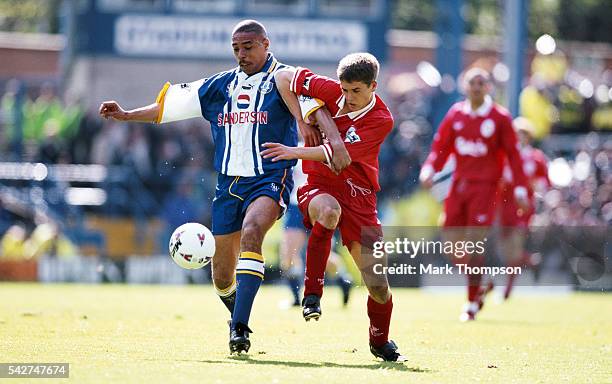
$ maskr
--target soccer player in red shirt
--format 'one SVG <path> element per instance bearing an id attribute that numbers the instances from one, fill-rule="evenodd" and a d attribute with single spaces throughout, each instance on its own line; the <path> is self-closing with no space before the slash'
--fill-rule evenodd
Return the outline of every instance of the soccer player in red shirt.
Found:
<path id="1" fill-rule="evenodd" d="M 378 179 L 378 156 L 381 145 L 393 127 L 393 117 L 385 104 L 375 93 L 379 64 L 375 57 L 366 53 L 349 54 L 340 61 L 337 71 L 339 81 L 315 74 L 305 68 L 279 73 L 277 77 L 277 85 L 281 94 L 288 89 L 298 96 L 304 120 L 314 115 L 319 125 L 336 124 L 353 163 L 337 175 L 327 164 L 332 156 L 331 147 L 326 143 L 317 147 L 289 147 L 275 143 L 264 143 L 263 157 L 275 160 L 303 158 L 303 170 L 307 175 L 307 182 L 298 189 L 298 204 L 304 216 L 304 225 L 312 229 L 308 238 L 303 306 L 303 315 L 306 320 L 319 318 L 321 314 L 320 301 L 323 291 L 325 265 L 329 256 L 332 236 L 336 228 L 340 228 L 343 244 L 347 247 L 360 270 L 369 292 L 367 311 L 370 321 L 369 333 L 370 351 L 376 356 L 388 361 L 405 361 L 396 344 L 388 339 L 390 320 L 393 306 L 391 294 L 386 276 L 372 273 L 374 264 L 380 264 L 382 260 L 372 258 L 373 243 L 381 238 L 382 232 L 376 209 L 376 192 L 380 190 Z"/>
<path id="2" fill-rule="evenodd" d="M 525 177 L 522 168 L 522 163 L 517 147 L 517 141 L 509 112 L 494 102 L 489 94 L 490 84 L 488 72 L 478 68 L 472 68 L 465 73 L 464 80 L 467 99 L 452 106 L 441 123 L 432 143 L 432 148 L 421 170 L 420 177 L 421 184 L 426 188 L 432 187 L 434 173 L 442 169 L 450 155 L 454 155 L 456 163 L 451 190 L 444 204 L 445 218 L 443 235 L 447 241 L 483 240 L 495 216 L 496 198 L 505 157 L 507 158 L 516 184 L 513 194 L 522 207 L 526 205 L 527 193 Z M 480 287 L 482 274 L 468 274 L 468 301 L 460 317 L 461 321 L 474 320 L 476 314 L 482 307 L 485 290 Z M 478 267 L 484 265 L 484 255 L 473 254 L 461 259 L 453 257 L 455 263 Z"/>
<path id="3" fill-rule="evenodd" d="M 525 245 L 529 223 L 535 211 L 536 205 L 536 192 L 542 193 L 551 185 L 548 176 L 548 160 L 542 151 L 531 146 L 531 142 L 534 129 L 532 123 L 524 117 L 519 117 L 513 120 L 513 125 L 519 140 L 523 171 L 527 179 L 527 185 L 528 207 L 520 207 L 513 197 L 513 191 L 515 187 L 515 183 L 508 165 L 504 167 L 503 175 L 500 185 L 500 198 L 499 221 L 502 228 L 502 236 L 501 243 L 508 266 L 533 266 L 535 263 L 532 256 L 525 251 Z M 508 299 L 512 290 L 515 277 L 512 273 L 508 278 L 504 293 L 504 298 Z"/>

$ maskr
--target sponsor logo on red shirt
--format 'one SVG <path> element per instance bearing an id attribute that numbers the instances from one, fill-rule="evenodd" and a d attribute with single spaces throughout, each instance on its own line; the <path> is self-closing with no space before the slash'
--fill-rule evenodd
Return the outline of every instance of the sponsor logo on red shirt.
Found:
<path id="1" fill-rule="evenodd" d="M 458 154 L 465 156 L 481 157 L 486 156 L 488 152 L 488 148 L 486 144 L 479 140 L 474 141 L 466 139 L 462 137 L 458 137 L 455 141 L 455 148 Z"/>

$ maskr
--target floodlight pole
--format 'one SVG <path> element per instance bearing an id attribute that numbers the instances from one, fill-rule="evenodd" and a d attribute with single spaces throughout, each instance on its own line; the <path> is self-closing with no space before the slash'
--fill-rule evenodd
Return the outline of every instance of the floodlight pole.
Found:
<path id="1" fill-rule="evenodd" d="M 463 0 L 437 0 L 437 13 L 436 24 L 437 44 L 435 61 L 435 65 L 442 77 L 443 85 L 439 87 L 438 91 L 432 102 L 432 123 L 436 130 L 451 105 L 456 102 L 459 96 L 457 84 L 458 77 L 463 67 L 463 62 L 462 47 L 465 23 L 461 14 L 461 9 L 463 4 Z M 451 82 L 450 87 L 444 87 L 449 82 Z"/>
<path id="2" fill-rule="evenodd" d="M 513 0 L 505 2 L 504 17 L 504 56 L 503 61 L 508 68 L 510 75 L 507 86 L 507 92 L 508 108 L 513 117 L 519 116 L 519 98 L 522 87 L 524 73 L 525 57 L 527 42 L 527 24 L 529 4 L 529 0 Z"/>
<path id="3" fill-rule="evenodd" d="M 17 85 L 12 113 L 13 123 L 13 127 L 11 147 L 11 158 L 16 161 L 21 161 L 23 157 L 23 141 L 24 133 L 23 135 L 24 121 L 24 107 L 26 95 L 26 88 L 24 82 L 21 80 L 17 80 Z"/>

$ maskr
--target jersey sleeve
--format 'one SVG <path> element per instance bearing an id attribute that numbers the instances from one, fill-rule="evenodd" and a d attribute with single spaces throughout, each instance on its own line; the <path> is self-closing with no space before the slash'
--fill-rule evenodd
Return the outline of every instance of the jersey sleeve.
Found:
<path id="1" fill-rule="evenodd" d="M 167 82 L 159 93 L 156 102 L 160 107 L 159 112 L 156 123 L 165 123 L 193 118 L 202 116 L 201 102 L 199 92 L 200 88 L 202 88 L 208 79 L 201 79 L 192 83 L 171 84 Z"/>
<path id="2" fill-rule="evenodd" d="M 319 100 L 319 99 L 303 95 L 298 96 L 298 100 L 300 107 L 303 120 L 307 123 L 309 118 L 313 113 L 324 105 L 323 101 Z"/>
<path id="3" fill-rule="evenodd" d="M 429 168 L 436 172 L 441 171 L 453 150 L 453 133 L 452 126 L 457 107 L 454 107 L 450 110 L 449 110 L 438 128 L 433 140 L 431 150 L 425 161 L 423 168 Z"/>
<path id="4" fill-rule="evenodd" d="M 514 130 L 512 126 L 512 122 L 509 115 L 503 115 L 500 120 L 500 134 L 501 146 L 506 155 L 512 174 L 515 186 L 524 188 L 528 185 L 526 177 L 523 170 L 523 162 L 518 147 L 518 141 Z"/>
<path id="5" fill-rule="evenodd" d="M 312 72 L 308 68 L 297 67 L 293 78 L 290 84 L 290 90 L 299 96 L 303 95 L 308 96 L 322 100 L 326 104 L 333 105 L 342 95 L 341 88 L 339 82 L 327 77 L 318 75 Z"/>

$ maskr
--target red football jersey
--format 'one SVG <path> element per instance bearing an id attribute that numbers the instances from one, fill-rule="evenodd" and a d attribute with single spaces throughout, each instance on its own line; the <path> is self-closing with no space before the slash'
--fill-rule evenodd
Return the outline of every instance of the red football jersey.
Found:
<path id="1" fill-rule="evenodd" d="M 546 157 L 543 152 L 536 148 L 529 146 L 521 147 L 520 153 L 523 171 L 527 179 L 527 184 L 528 196 L 532 201 L 537 184 L 540 183 L 546 186 L 550 186 L 550 182 L 548 178 L 548 162 Z M 511 171 L 506 163 L 503 170 L 502 187 L 504 194 L 511 194 L 515 186 Z M 504 197 L 509 199 L 509 196 Z"/>
<path id="2" fill-rule="evenodd" d="M 504 162 L 504 158 L 507 158 L 517 185 L 526 187 L 526 180 L 521 166 L 522 162 L 518 150 L 518 144 L 509 112 L 493 102 L 491 98 L 487 96 L 483 105 L 476 110 L 472 110 L 469 100 L 454 104 L 444 118 L 434 138 L 431 151 L 425 162 L 424 167 L 431 167 L 437 172 L 441 170 L 450 155 L 454 154 L 456 161 L 456 168 L 454 172 L 454 179 L 497 182 L 501 179 Z"/>
<path id="3" fill-rule="evenodd" d="M 378 157 L 382 143 L 393 128 L 393 116 L 383 101 L 375 94 L 369 105 L 361 110 L 338 115 L 339 111 L 343 108 L 345 101 L 339 82 L 324 76 L 317 75 L 305 68 L 298 68 L 291 83 L 291 89 L 297 96 L 304 95 L 319 99 L 324 102 L 338 128 L 338 129 L 353 162 L 337 176 L 324 163 L 313 161 L 303 161 L 303 170 L 306 174 L 324 178 L 343 179 L 362 187 L 370 188 L 375 192 L 381 189 L 378 181 L 379 167 Z"/>

